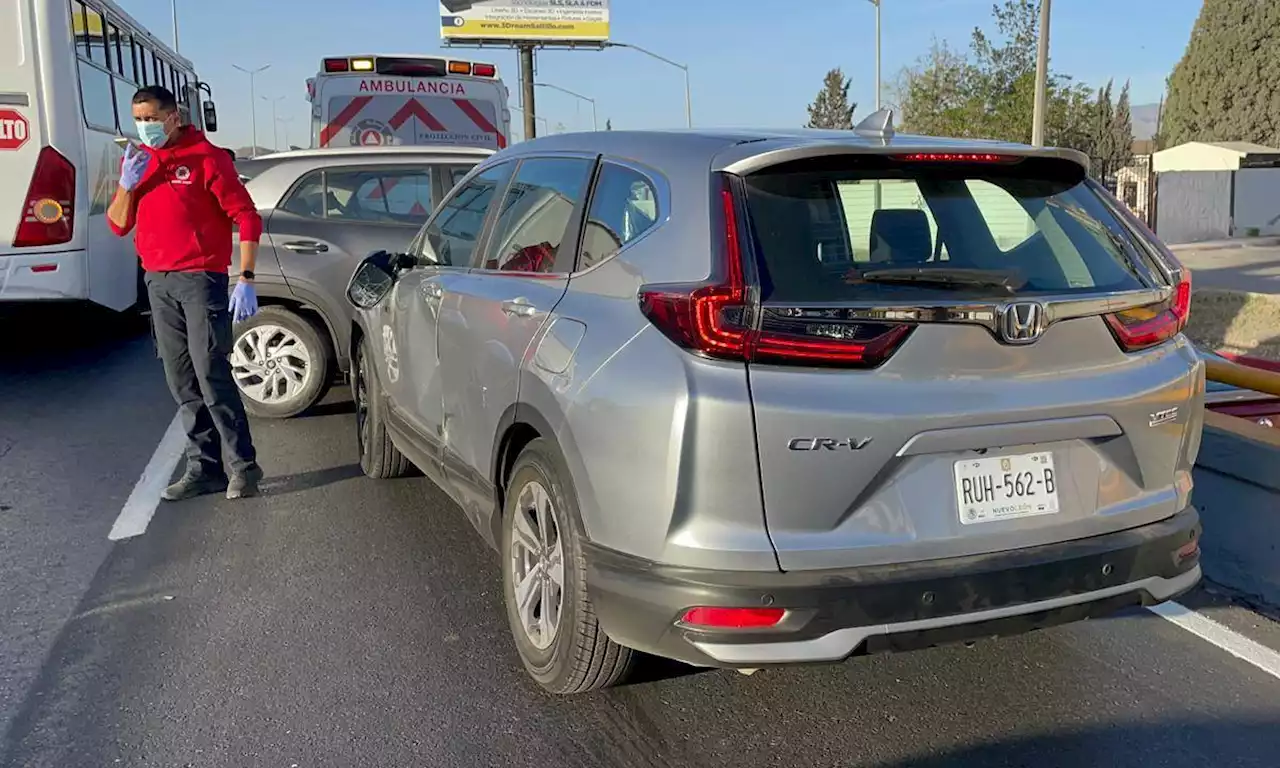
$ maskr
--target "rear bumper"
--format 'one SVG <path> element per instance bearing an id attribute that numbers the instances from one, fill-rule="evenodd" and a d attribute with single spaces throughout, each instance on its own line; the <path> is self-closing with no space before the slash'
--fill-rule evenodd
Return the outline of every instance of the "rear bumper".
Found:
<path id="1" fill-rule="evenodd" d="M 88 299 L 88 285 L 85 270 L 85 252 L 81 250 L 46 253 L 26 253 L 20 251 L 0 254 L 0 301 L 9 302 L 79 300 Z"/>
<path id="2" fill-rule="evenodd" d="M 863 568 L 790 573 L 708 571 L 664 566 L 598 547 L 587 548 L 588 588 L 602 627 L 616 641 L 631 648 L 701 666 L 746 668 L 782 664 L 839 661 L 856 654 L 913 649 L 994 636 L 1014 634 L 1108 614 L 1129 606 L 1157 604 L 1191 590 L 1200 580 L 1199 552 L 1177 554 L 1199 539 L 1201 527 L 1197 511 L 1190 507 L 1172 518 L 1143 527 L 1077 541 L 978 556 Z M 788 612 L 778 626 L 763 630 L 705 630 L 676 624 L 688 607 L 781 607 Z"/>

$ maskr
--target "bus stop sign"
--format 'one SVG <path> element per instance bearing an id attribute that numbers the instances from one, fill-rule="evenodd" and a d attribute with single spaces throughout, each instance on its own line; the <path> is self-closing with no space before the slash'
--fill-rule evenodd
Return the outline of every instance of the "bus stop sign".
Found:
<path id="1" fill-rule="evenodd" d="M 29 124 L 25 116 L 12 109 L 0 109 L 0 151 L 8 151 L 20 149 L 29 140 Z"/>

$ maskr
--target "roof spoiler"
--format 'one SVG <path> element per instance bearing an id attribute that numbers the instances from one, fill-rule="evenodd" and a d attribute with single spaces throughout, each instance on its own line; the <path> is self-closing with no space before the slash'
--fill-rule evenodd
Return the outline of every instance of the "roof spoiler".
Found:
<path id="1" fill-rule="evenodd" d="M 882 108 L 865 118 L 855 126 L 854 131 L 860 135 L 872 138 L 891 139 L 895 133 L 893 122 L 893 110 L 889 108 Z"/>

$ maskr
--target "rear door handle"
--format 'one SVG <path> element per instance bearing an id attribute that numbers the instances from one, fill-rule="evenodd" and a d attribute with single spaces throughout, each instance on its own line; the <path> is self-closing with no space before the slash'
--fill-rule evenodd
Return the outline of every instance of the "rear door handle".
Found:
<path id="1" fill-rule="evenodd" d="M 314 241 L 292 241 L 283 243 L 283 247 L 289 250 L 300 253 L 318 253 L 327 252 L 329 249 L 326 244 Z"/>
<path id="2" fill-rule="evenodd" d="M 509 315 L 520 317 L 529 317 L 536 313 L 536 309 L 526 298 L 522 297 L 503 302 L 501 306 L 502 311 Z"/>

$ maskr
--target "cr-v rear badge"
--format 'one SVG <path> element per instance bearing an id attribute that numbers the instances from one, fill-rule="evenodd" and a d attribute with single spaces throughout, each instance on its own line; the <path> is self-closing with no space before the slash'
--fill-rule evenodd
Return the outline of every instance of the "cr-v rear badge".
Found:
<path id="1" fill-rule="evenodd" d="M 844 450 L 855 451 L 863 449 L 871 442 L 873 438 L 846 438 L 842 439 L 819 437 L 801 437 L 791 439 L 788 443 L 788 449 L 794 451 L 827 451 Z"/>
<path id="2" fill-rule="evenodd" d="M 1026 344 L 1036 341 L 1044 331 L 1046 319 L 1045 307 L 1038 302 L 1017 302 L 1004 305 L 999 309 L 998 328 L 1001 339 L 1007 344 Z"/>

